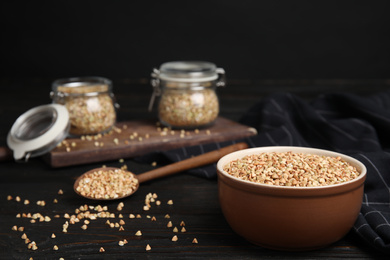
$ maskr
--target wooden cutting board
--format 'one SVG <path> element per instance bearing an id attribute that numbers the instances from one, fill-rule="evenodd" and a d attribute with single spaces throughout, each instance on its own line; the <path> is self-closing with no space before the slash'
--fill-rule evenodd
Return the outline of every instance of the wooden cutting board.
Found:
<path id="1" fill-rule="evenodd" d="M 163 151 L 188 146 L 233 140 L 256 135 L 257 133 L 255 129 L 221 117 L 219 117 L 213 126 L 205 129 L 195 130 L 171 130 L 157 126 L 155 121 L 135 121 L 121 122 L 117 123 L 111 132 L 102 136 L 90 136 L 79 138 L 70 138 L 66 139 L 58 146 L 44 157 L 52 167 L 60 167 L 100 162 L 129 158 L 142 155 L 154 151 Z"/>

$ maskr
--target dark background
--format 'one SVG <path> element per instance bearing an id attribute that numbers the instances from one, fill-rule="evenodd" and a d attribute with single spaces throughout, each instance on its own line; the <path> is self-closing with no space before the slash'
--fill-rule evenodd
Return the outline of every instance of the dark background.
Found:
<path id="1" fill-rule="evenodd" d="M 118 121 L 155 117 L 157 113 L 148 113 L 147 108 L 152 89 L 149 83 L 150 71 L 164 62 L 174 60 L 205 60 L 213 62 L 227 71 L 227 87 L 218 90 L 221 106 L 220 115 L 238 121 L 247 110 L 264 96 L 277 91 L 290 92 L 310 100 L 320 94 L 339 91 L 364 95 L 390 89 L 390 1 L 360 1 L 272 0 L 268 1 L 230 0 L 187 1 L 101 0 L 37 1 L 1 0 L 0 5 L 0 146 L 6 146 L 6 137 L 17 117 L 30 108 L 52 102 L 49 96 L 51 82 L 57 78 L 94 75 L 113 79 L 115 96 L 121 107 L 118 111 Z M 150 258 L 174 257 L 239 258 L 263 257 L 272 258 L 291 257 L 291 253 L 265 251 L 237 238 L 224 220 L 218 204 L 216 183 L 185 174 L 148 183 L 128 201 L 127 212 L 144 202 L 144 191 L 157 193 L 163 198 L 181 197 L 175 204 L 175 218 L 186 221 L 189 225 L 188 231 L 197 233 L 201 248 L 188 247 L 181 238 L 175 245 L 157 232 L 148 224 L 143 224 L 138 228 L 152 235 L 154 241 L 162 241 L 160 248 L 152 246 Z M 8 194 L 17 195 L 34 201 L 51 197 L 60 187 L 65 193 L 57 212 L 65 212 L 82 204 L 72 190 L 75 177 L 92 168 L 100 167 L 101 163 L 57 169 L 52 169 L 39 158 L 33 158 L 26 164 L 0 162 L 2 200 Z M 0 252 L 11 252 L 25 259 L 41 255 L 45 258 L 54 253 L 45 246 L 34 252 L 23 247 L 20 234 L 10 230 L 16 224 L 15 217 L 25 205 L 8 204 L 3 207 L 0 229 Z M 364 244 L 354 236 L 349 236 L 329 248 L 296 255 L 296 258 L 317 259 L 374 258 L 380 254 Z M 55 254 L 66 259 L 86 258 L 97 241 L 115 239 L 110 232 L 107 237 L 94 234 L 80 237 L 81 243 L 59 235 L 57 239 L 60 250 Z M 53 233 L 52 226 L 47 223 L 28 230 L 29 237 L 40 236 Z M 131 170 L 137 173 L 152 169 L 150 165 L 125 159 Z M 143 241 L 135 241 L 135 250 L 125 251 L 132 257 L 145 257 Z M 124 251 L 115 245 L 116 251 L 107 250 L 106 254 L 121 257 Z M 280 133 L 278 129 L 266 129 L 265 134 Z M 116 161 L 109 164 L 118 167 L 120 163 Z M 48 205 L 47 212 L 54 208 Z"/>
<path id="2" fill-rule="evenodd" d="M 270 1 L 230 0 L 188 1 L 96 1 L 1 1 L 0 6 L 1 38 L 0 49 L 0 78 L 54 78 L 93 75 L 111 78 L 126 78 L 131 79 L 148 78 L 153 67 L 157 67 L 164 62 L 174 60 L 208 60 L 225 69 L 229 79 L 390 79 L 390 27 L 389 1 L 296 1 L 288 0 Z"/>

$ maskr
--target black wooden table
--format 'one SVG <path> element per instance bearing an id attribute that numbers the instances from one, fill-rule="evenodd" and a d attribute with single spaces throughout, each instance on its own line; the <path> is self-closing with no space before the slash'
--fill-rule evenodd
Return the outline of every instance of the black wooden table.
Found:
<path id="1" fill-rule="evenodd" d="M 217 181 L 201 178 L 184 173 L 142 184 L 137 193 L 130 197 L 119 201 L 101 202 L 88 200 L 77 196 L 72 187 L 76 177 L 87 170 L 104 165 L 118 167 L 125 165 L 136 174 L 152 169 L 151 165 L 141 164 L 131 158 L 115 161 L 53 169 L 40 158 L 34 158 L 26 163 L 17 163 L 10 161 L 0 162 L 0 259 L 144 259 L 190 258 L 263 259 L 287 258 L 306 259 L 350 258 L 365 259 L 386 259 L 384 255 L 370 248 L 351 233 L 341 240 L 327 248 L 306 252 L 282 252 L 265 249 L 251 244 L 233 232 L 225 220 L 219 206 L 217 192 Z M 389 82 L 380 80 L 356 81 L 335 80 L 331 81 L 310 80 L 306 81 L 271 81 L 231 80 L 227 88 L 219 90 L 221 105 L 221 115 L 233 120 L 238 120 L 247 109 L 262 97 L 273 92 L 288 91 L 308 99 L 322 93 L 335 92 L 351 92 L 363 95 L 389 88 Z M 6 136 L 15 119 L 29 108 L 51 102 L 49 96 L 51 79 L 40 79 L 12 80 L 3 79 L 0 83 L 2 91 L 0 98 L 0 145 L 5 145 Z M 114 92 L 121 107 L 118 113 L 118 121 L 155 117 L 146 111 L 151 89 L 146 79 L 139 80 L 114 80 Z M 99 205 L 108 207 L 103 212 L 110 212 L 110 216 L 91 220 L 83 230 L 84 220 L 72 224 L 68 216 L 80 214 L 82 212 L 98 213 Z M 159 206 L 152 203 L 152 208 L 146 212 L 143 208 L 148 193 L 156 193 L 161 202 Z M 31 241 L 35 241 L 37 248 L 28 249 L 23 234 Z M 69 225 L 65 234 L 62 227 L 68 220 Z M 125 205 L 121 210 L 117 208 L 120 201 Z M 171 241 L 176 234 L 178 241 Z M 142 236 L 134 235 L 141 230 Z M 170 220 L 173 227 L 167 227 Z M 131 214 L 141 217 L 131 218 Z M 120 241 L 128 241 L 121 246 Z M 146 251 L 147 244 L 152 248 Z M 110 227 L 107 220 L 115 226 Z M 170 199 L 174 204 L 167 204 Z M 179 232 L 174 232 L 176 226 Z"/>

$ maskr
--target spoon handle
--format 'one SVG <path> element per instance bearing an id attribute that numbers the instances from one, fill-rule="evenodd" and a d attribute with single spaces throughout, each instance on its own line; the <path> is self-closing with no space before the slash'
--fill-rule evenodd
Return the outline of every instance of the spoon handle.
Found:
<path id="1" fill-rule="evenodd" d="M 247 144 L 243 142 L 235 144 L 216 150 L 193 157 L 171 164 L 137 175 L 139 182 L 142 183 L 154 179 L 170 175 L 187 170 L 202 166 L 216 162 L 225 155 L 235 151 L 243 149 L 248 148 Z"/>

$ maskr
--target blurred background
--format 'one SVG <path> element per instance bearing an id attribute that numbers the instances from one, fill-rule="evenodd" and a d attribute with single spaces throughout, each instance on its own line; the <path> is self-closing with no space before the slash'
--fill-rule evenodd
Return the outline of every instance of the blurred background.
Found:
<path id="1" fill-rule="evenodd" d="M 280 0 L 267 1 L 259 0 L 155 1 L 93 0 L 73 1 L 7 1 L 0 2 L 1 39 L 0 44 L 0 115 L 4 126 L 0 131 L 0 144 L 4 144 L 7 133 L 15 120 L 21 113 L 33 107 L 52 102 L 49 96 L 52 81 L 59 78 L 82 76 L 102 76 L 113 80 L 115 94 L 121 107 L 118 114 L 118 120 L 129 120 L 154 116 L 147 111 L 148 104 L 152 91 L 149 81 L 152 69 L 167 61 L 180 60 L 203 60 L 212 62 L 225 69 L 227 77 L 227 87 L 219 90 L 222 116 L 238 121 L 244 112 L 262 97 L 275 92 L 289 92 L 310 99 L 324 93 L 335 92 L 346 92 L 364 95 L 389 89 L 390 83 L 390 1 L 383 0 L 369 1 L 346 0 L 342 1 Z"/>
<path id="2" fill-rule="evenodd" d="M 32 78 L 54 78 L 74 76 L 97 75 L 112 78 L 148 78 L 153 67 L 157 67 L 164 62 L 174 60 L 205 60 L 213 62 L 225 69 L 230 79 L 369 79 L 390 78 L 390 30 L 389 1 L 337 1 L 283 0 L 265 1 L 261 0 L 153 1 L 120 1 L 86 0 L 81 1 L 2 1 L 0 5 L 1 37 L 1 77 Z"/>

